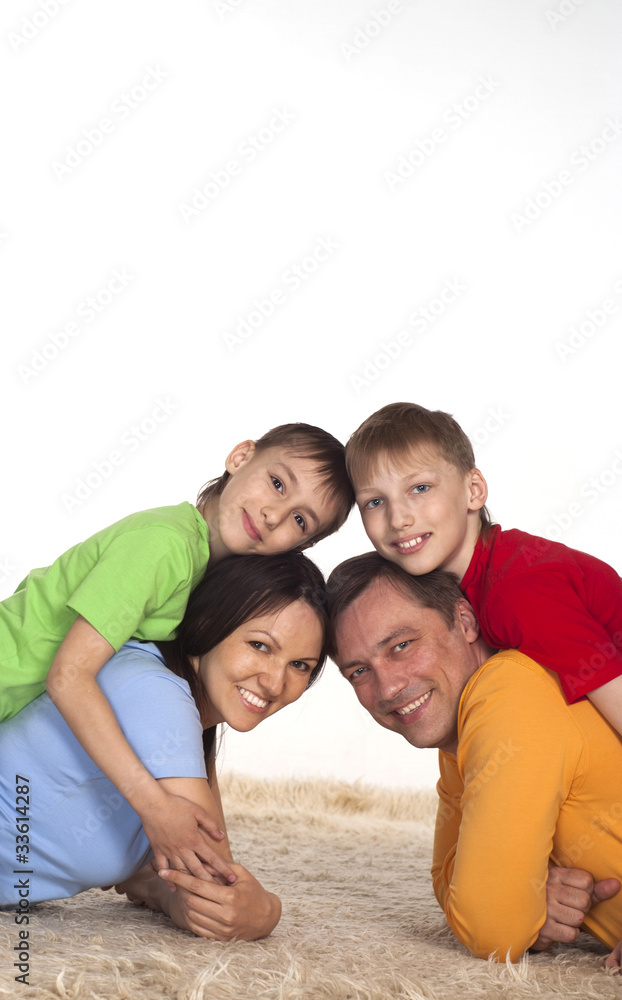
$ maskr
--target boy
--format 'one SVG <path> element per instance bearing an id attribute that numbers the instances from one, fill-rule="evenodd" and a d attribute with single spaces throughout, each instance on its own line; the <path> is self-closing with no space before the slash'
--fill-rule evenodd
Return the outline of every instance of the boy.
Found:
<path id="1" fill-rule="evenodd" d="M 477 615 L 485 641 L 494 648 L 515 648 L 558 674 L 567 702 L 587 696 L 619 733 L 622 729 L 622 580 L 605 562 L 566 546 L 514 529 L 505 532 L 491 522 L 485 506 L 488 486 L 477 468 L 468 438 L 449 414 L 405 402 L 387 405 L 364 421 L 346 445 L 346 462 L 366 531 L 378 553 L 417 576 L 439 567 L 454 573 Z"/>
<path id="2" fill-rule="evenodd" d="M 174 637 L 191 592 L 210 565 L 230 554 L 257 553 L 267 555 L 307 547 L 341 527 L 354 500 L 345 468 L 343 445 L 320 428 L 298 423 L 275 427 L 256 442 L 244 441 L 227 456 L 225 473 L 202 489 L 196 508 L 187 502 L 129 516 L 70 549 L 49 567 L 33 570 L 12 595 L 0 604 L 0 720 L 8 719 L 45 689 L 89 756 L 139 814 L 159 868 L 184 866 L 200 877 L 203 871 L 198 854 L 233 881 L 233 871 L 213 852 L 200 827 L 217 837 L 222 836 L 203 810 L 184 799 L 166 794 L 134 754 L 95 678 L 100 668 L 129 638 L 164 641 Z"/>

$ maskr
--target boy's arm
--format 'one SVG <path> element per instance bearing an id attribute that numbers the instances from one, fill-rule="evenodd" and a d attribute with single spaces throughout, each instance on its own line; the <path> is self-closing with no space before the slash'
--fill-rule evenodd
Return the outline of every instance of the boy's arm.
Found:
<path id="1" fill-rule="evenodd" d="M 222 885 L 204 874 L 200 879 L 184 872 L 164 870 L 167 874 L 162 878 L 154 872 L 144 868 L 116 888 L 119 893 L 126 893 L 132 902 L 144 902 L 149 908 L 166 913 L 177 925 L 198 935 L 223 941 L 233 939 L 254 940 L 268 935 L 280 919 L 281 905 L 277 896 L 265 890 L 255 878 L 241 865 L 232 865 L 238 880 L 235 885 Z M 215 773 L 208 783 L 200 778 L 175 778 L 159 779 L 159 783 L 168 793 L 192 800 L 204 809 L 224 827 L 224 819 Z M 215 846 L 220 855 L 231 863 L 232 857 L 227 837 Z"/>
<path id="2" fill-rule="evenodd" d="M 600 687 L 587 693 L 587 697 L 614 728 L 618 733 L 622 734 L 622 676 L 618 676 Z"/>
<path id="3" fill-rule="evenodd" d="M 200 826 L 216 838 L 220 837 L 219 825 L 198 805 L 167 793 L 149 773 L 129 745 L 107 700 L 96 681 L 96 675 L 116 650 L 80 615 L 71 627 L 52 663 L 46 684 L 51 699 L 84 749 L 139 815 L 159 866 L 183 866 L 200 875 L 204 870 L 198 855 L 228 878 L 234 874 L 210 844 Z"/>

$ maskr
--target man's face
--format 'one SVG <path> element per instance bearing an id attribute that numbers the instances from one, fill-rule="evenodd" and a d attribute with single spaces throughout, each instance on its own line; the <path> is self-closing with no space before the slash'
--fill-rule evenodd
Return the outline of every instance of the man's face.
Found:
<path id="1" fill-rule="evenodd" d="M 478 635 L 471 610 L 466 602 L 458 604 L 455 627 L 450 630 L 438 612 L 420 607 L 413 598 L 402 593 L 386 580 L 376 580 L 338 617 L 336 629 L 337 649 L 336 663 L 352 686 L 360 702 L 379 724 L 405 737 L 408 742 L 419 748 L 435 747 L 451 752 L 456 750 L 458 708 L 462 692 L 469 678 L 479 666 L 473 643 Z"/>

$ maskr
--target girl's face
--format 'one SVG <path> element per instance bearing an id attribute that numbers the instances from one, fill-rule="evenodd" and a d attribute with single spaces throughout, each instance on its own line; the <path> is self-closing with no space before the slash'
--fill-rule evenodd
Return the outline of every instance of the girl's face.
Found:
<path id="1" fill-rule="evenodd" d="M 205 728 L 224 722 L 237 731 L 251 731 L 261 721 L 299 698 L 307 687 L 311 672 L 318 662 L 324 637 L 323 628 L 315 611 L 300 599 L 277 611 L 247 621 L 207 654 L 194 658 L 194 665 L 201 677 L 209 699 L 208 717 L 201 720 Z"/>

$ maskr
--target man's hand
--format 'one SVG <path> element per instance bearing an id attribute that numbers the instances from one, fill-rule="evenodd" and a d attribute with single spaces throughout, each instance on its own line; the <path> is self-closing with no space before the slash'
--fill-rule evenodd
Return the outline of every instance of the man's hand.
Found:
<path id="1" fill-rule="evenodd" d="M 620 889 L 620 882 L 613 877 L 596 882 L 588 872 L 574 868 L 550 867 L 546 886 L 547 904 L 547 917 L 531 950 L 544 951 L 556 942 L 570 943 L 576 939 L 586 915 L 596 903 L 612 898 Z"/>

